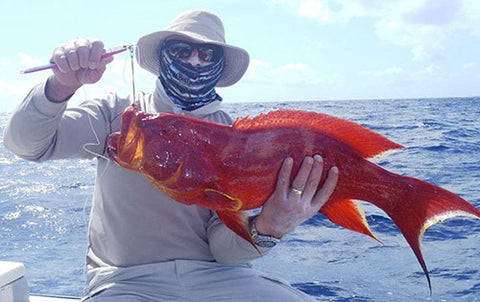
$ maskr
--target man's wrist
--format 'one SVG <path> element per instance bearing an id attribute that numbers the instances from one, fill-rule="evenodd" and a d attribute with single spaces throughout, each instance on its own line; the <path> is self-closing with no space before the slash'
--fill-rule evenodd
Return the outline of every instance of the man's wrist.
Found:
<path id="1" fill-rule="evenodd" d="M 53 75 L 48 78 L 45 89 L 45 94 L 48 100 L 55 102 L 61 102 L 65 101 L 71 97 L 81 85 L 73 87 L 65 85 L 59 81 L 55 75 Z"/>
<path id="2" fill-rule="evenodd" d="M 257 231 L 260 235 L 271 236 L 277 239 L 281 239 L 283 236 L 284 235 L 277 232 L 276 232 L 272 229 L 269 226 L 269 225 L 264 224 L 264 220 L 260 216 L 256 216 L 252 222 L 253 223 L 255 223 L 255 226 Z"/>
<path id="3" fill-rule="evenodd" d="M 250 229 L 253 241 L 257 246 L 265 248 L 271 248 L 275 246 L 275 245 L 281 240 L 272 236 L 266 235 L 259 233 L 256 227 L 256 216 L 250 223 Z"/>

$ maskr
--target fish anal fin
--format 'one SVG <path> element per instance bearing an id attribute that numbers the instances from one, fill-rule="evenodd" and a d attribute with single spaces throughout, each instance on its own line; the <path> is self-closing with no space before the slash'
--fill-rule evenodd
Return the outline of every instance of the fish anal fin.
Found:
<path id="1" fill-rule="evenodd" d="M 232 211 L 219 210 L 217 213 L 219 217 L 226 226 L 235 233 L 239 236 L 244 239 L 252 245 L 256 250 L 260 252 L 255 244 L 251 235 L 249 225 L 248 218 L 247 214 L 243 211 L 237 211 L 239 212 Z"/>
<path id="2" fill-rule="evenodd" d="M 282 127 L 298 127 L 324 133 L 349 145 L 360 153 L 364 158 L 372 158 L 380 155 L 390 150 L 403 148 L 402 146 L 367 128 L 361 125 L 351 121 L 321 113 L 293 110 L 276 110 L 265 114 L 261 114 L 253 118 L 248 117 L 241 119 L 237 119 L 233 125 L 233 128 L 240 130 L 277 128 Z"/>
<path id="3" fill-rule="evenodd" d="M 363 211 L 358 204 L 354 200 L 348 199 L 344 199 L 338 201 L 330 202 L 324 205 L 319 211 L 324 214 L 334 223 L 347 229 L 360 233 L 367 235 L 380 242 L 380 241 L 372 232 L 366 219 Z"/>
<path id="4" fill-rule="evenodd" d="M 203 191 L 207 196 L 208 205 L 205 205 L 207 208 L 215 210 L 221 210 L 234 211 L 236 212 L 240 210 L 243 204 L 241 200 L 225 193 L 211 188 L 208 188 Z"/>

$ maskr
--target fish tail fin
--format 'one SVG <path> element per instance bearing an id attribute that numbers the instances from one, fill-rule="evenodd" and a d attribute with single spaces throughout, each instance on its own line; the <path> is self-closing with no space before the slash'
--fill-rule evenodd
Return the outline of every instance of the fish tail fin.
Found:
<path id="1" fill-rule="evenodd" d="M 348 199 L 344 199 L 339 201 L 332 201 L 324 205 L 320 210 L 320 212 L 327 216 L 329 220 L 338 225 L 347 229 L 360 233 L 367 235 L 380 242 L 380 241 L 372 232 L 366 219 L 363 211 L 360 207 L 354 200 Z"/>
<path id="2" fill-rule="evenodd" d="M 403 182 L 403 187 L 400 193 L 395 196 L 383 206 L 380 204 L 374 203 L 388 214 L 400 230 L 413 251 L 423 270 L 426 276 L 430 291 L 431 293 L 431 282 L 425 261 L 422 253 L 421 246 L 422 238 L 427 228 L 441 221 L 458 216 L 463 216 L 475 218 L 480 218 L 480 211 L 471 204 L 456 194 L 434 185 L 414 178 L 402 176 Z"/>

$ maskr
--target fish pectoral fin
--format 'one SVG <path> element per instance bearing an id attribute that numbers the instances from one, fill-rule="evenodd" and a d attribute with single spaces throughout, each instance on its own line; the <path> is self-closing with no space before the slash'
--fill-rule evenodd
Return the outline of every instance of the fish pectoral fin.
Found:
<path id="1" fill-rule="evenodd" d="M 227 227 L 239 236 L 244 239 L 252 245 L 258 251 L 259 251 L 252 238 L 249 225 L 248 218 L 247 214 L 243 211 L 233 212 L 235 211 L 229 211 L 221 210 L 217 212 L 218 216 Z"/>
<path id="2" fill-rule="evenodd" d="M 319 211 L 324 214 L 334 223 L 347 229 L 367 235 L 371 237 L 380 242 L 380 241 L 372 232 L 366 219 L 363 211 L 360 207 L 354 200 L 348 199 L 338 201 L 326 203 Z"/>
<path id="3" fill-rule="evenodd" d="M 208 188 L 203 192 L 207 195 L 208 201 L 208 208 L 215 210 L 221 210 L 234 211 L 236 212 L 240 210 L 243 205 L 242 201 L 239 199 L 217 190 Z"/>

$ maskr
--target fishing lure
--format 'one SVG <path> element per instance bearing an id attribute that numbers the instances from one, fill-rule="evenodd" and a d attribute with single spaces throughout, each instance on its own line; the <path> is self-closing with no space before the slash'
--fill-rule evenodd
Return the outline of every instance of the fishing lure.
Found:
<path id="1" fill-rule="evenodd" d="M 107 49 L 104 50 L 102 56 L 101 54 L 101 58 L 104 58 L 116 55 L 117 54 L 121 53 L 132 47 L 131 45 L 120 45 L 122 46 L 118 46 Z M 34 67 L 23 70 L 20 71 L 21 74 L 27 74 L 50 69 L 55 68 L 57 67 L 55 63 L 50 63 L 48 64 Z"/>

